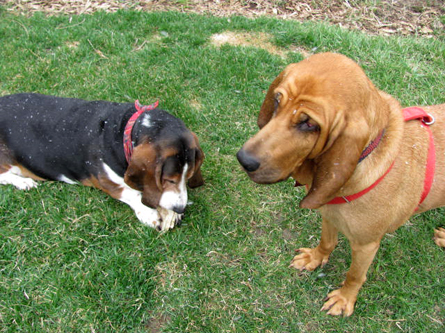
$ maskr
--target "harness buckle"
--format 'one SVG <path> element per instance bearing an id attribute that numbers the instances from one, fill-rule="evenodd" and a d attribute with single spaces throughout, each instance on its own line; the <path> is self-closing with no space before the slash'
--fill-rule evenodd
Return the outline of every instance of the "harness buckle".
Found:
<path id="1" fill-rule="evenodd" d="M 427 113 L 427 117 L 424 117 L 422 120 L 422 121 L 424 124 L 429 126 L 435 123 L 435 119 L 431 114 Z M 426 119 L 430 119 L 429 121 Z"/>

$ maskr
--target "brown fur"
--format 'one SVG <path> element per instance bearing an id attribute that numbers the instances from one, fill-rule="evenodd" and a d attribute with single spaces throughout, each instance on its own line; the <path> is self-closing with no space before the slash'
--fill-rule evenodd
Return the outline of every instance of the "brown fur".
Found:
<path id="1" fill-rule="evenodd" d="M 149 143 L 142 143 L 134 149 L 132 157 L 124 177 L 126 183 L 131 187 L 143 192 L 142 199 L 142 203 L 149 206 L 156 206 L 163 192 L 169 190 L 176 191 L 176 189 L 168 180 L 178 184 L 181 178 L 180 174 L 175 175 L 174 178 L 168 179 L 161 175 L 162 173 L 163 162 L 167 157 L 176 155 L 178 152 L 176 147 L 166 147 L 160 153 L 156 146 Z M 197 136 L 192 132 L 193 142 L 189 149 L 196 149 L 197 154 L 194 166 L 187 171 L 186 179 L 188 179 L 188 185 L 192 188 L 200 186 L 204 183 L 201 172 L 200 167 L 203 161 L 204 154 L 199 146 Z"/>
<path id="2" fill-rule="evenodd" d="M 352 263 L 342 287 L 330 293 L 322 309 L 333 315 L 352 315 L 358 292 L 366 279 L 366 273 L 379 247 L 380 241 L 384 235 L 397 229 L 413 214 L 419 202 L 423 188 L 429 139 L 426 129 L 416 120 L 404 122 L 400 104 L 391 96 L 377 89 L 357 64 L 347 57 L 337 54 L 326 53 L 315 55 L 296 64 L 289 65 L 272 83 L 261 108 L 258 120 L 260 131 L 244 144 L 242 150 L 261 164 L 257 170 L 248 173 L 252 180 L 259 183 L 272 183 L 283 180 L 291 176 L 309 187 L 307 195 L 300 203 L 301 208 L 318 208 L 322 217 L 322 233 L 320 243 L 315 249 L 300 248 L 291 265 L 297 269 L 310 271 L 326 263 L 337 242 L 337 234 L 341 231 L 348 239 L 352 249 Z M 416 213 L 445 205 L 445 108 L 443 104 L 423 108 L 437 120 L 430 128 L 433 132 L 436 152 L 436 170 L 433 185 L 429 194 Z M 377 187 L 358 199 L 347 204 L 325 205 L 334 197 L 352 195 L 368 187 L 384 174 L 393 163 L 392 169 Z M 358 165 L 360 154 L 384 128 L 386 132 L 379 146 Z M 299 130 L 298 124 L 309 119 L 309 124 L 318 126 L 319 130 L 306 132 Z M 445 230 L 440 228 L 435 231 L 435 241 L 440 246 L 445 247 Z M 277 96 L 279 104 L 275 106 Z"/>

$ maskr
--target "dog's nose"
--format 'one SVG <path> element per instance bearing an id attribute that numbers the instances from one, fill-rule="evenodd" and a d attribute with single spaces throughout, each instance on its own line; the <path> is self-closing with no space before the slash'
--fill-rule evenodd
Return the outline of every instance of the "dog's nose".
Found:
<path id="1" fill-rule="evenodd" d="M 179 214 L 183 214 L 185 211 L 185 207 L 181 206 L 175 206 L 171 209 L 176 213 Z"/>
<path id="2" fill-rule="evenodd" d="M 238 151 L 237 155 L 236 155 L 239 162 L 247 172 L 253 172 L 257 170 L 260 166 L 260 162 L 257 161 L 253 156 L 248 153 L 243 149 L 242 149 Z"/>

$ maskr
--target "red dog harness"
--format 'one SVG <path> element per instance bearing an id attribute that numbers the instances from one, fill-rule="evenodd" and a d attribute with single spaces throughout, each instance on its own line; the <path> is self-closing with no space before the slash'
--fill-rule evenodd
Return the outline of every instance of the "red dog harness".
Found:
<path id="1" fill-rule="evenodd" d="M 127 123 L 124 132 L 123 139 L 123 143 L 125 155 L 127 162 L 130 163 L 131 156 L 133 151 L 134 142 L 132 140 L 131 135 L 134 124 L 139 116 L 144 112 L 155 109 L 159 103 L 158 101 L 150 105 L 146 106 L 141 105 L 137 99 L 135 102 L 135 107 L 137 111 L 131 117 Z"/>
<path id="2" fill-rule="evenodd" d="M 435 121 L 433 117 L 422 109 L 418 107 L 410 107 L 402 110 L 404 119 L 406 121 L 415 120 L 420 120 L 423 127 L 427 129 L 429 136 L 429 143 L 427 159 L 427 163 L 424 181 L 424 187 L 419 204 L 420 205 L 426 198 L 432 186 L 435 169 L 435 149 L 433 136 L 430 127 Z M 393 163 L 385 173 L 385 174 L 369 187 L 355 194 L 343 197 L 337 197 L 328 202 L 327 204 L 339 204 L 348 203 L 364 195 L 377 186 L 390 171 L 394 163 Z M 372 142 L 365 150 L 366 153 L 365 158 L 376 147 L 382 136 L 382 134 L 380 134 L 377 139 Z M 369 151 L 370 145 L 373 148 Z M 377 141 L 377 145 L 373 143 Z M 365 157 L 361 157 L 360 161 Z"/>

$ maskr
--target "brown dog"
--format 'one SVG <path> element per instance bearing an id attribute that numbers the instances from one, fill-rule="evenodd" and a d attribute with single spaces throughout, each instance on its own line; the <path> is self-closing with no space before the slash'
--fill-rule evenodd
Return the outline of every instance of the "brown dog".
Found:
<path id="1" fill-rule="evenodd" d="M 291 176 L 300 184 L 306 185 L 308 192 L 299 207 L 319 209 L 322 217 L 322 230 L 320 244 L 315 249 L 301 248 L 290 265 L 300 270 L 311 271 L 326 263 L 337 242 L 338 231 L 342 233 L 349 239 L 352 250 L 352 263 L 341 288 L 330 293 L 322 309 L 333 315 L 351 316 L 359 290 L 365 281 L 367 271 L 378 249 L 383 236 L 401 226 L 414 212 L 419 213 L 445 204 L 445 104 L 425 107 L 420 120 L 405 121 L 400 104 L 391 96 L 377 89 L 357 64 L 345 56 L 331 53 L 313 55 L 297 64 L 290 64 L 271 84 L 261 108 L 258 123 L 261 130 L 244 145 L 237 155 L 239 161 L 253 181 L 265 184 L 279 182 Z M 445 248 L 445 230 L 441 228 L 435 231 L 435 243 Z"/>

